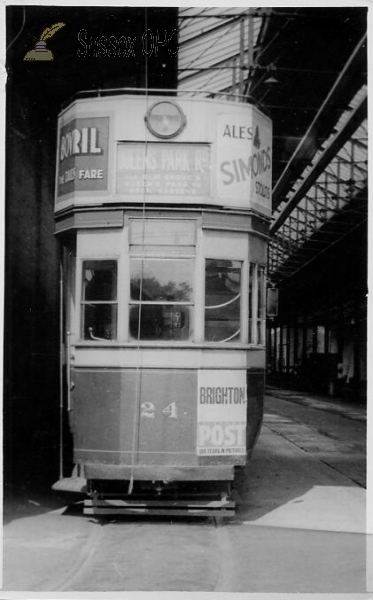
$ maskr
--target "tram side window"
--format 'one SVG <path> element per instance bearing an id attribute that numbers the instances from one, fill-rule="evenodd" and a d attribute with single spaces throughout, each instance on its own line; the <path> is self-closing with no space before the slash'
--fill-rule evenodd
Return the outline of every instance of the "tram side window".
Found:
<path id="1" fill-rule="evenodd" d="M 81 305 L 82 319 L 82 337 L 86 340 L 113 340 L 117 339 L 117 265 L 116 261 L 106 260 L 96 260 L 94 261 L 84 261 L 83 266 L 82 299 Z"/>
<path id="2" fill-rule="evenodd" d="M 242 262 L 238 261 L 225 260 L 207 259 L 205 269 L 205 340 L 215 342 L 239 342 L 241 337 L 240 323 L 241 315 L 241 278 Z"/>
<path id="3" fill-rule="evenodd" d="M 193 302 L 193 261 L 186 259 L 142 259 L 132 258 L 131 263 L 130 333 L 131 339 L 171 341 L 184 341 L 191 340 L 192 334 Z"/>
<path id="4" fill-rule="evenodd" d="M 265 340 L 265 267 L 252 263 L 250 264 L 249 279 L 249 343 L 256 344 L 264 344 Z"/>

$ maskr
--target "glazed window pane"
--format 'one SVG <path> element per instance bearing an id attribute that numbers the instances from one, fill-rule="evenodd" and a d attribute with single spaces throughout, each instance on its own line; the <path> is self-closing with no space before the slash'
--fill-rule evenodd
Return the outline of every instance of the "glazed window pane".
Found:
<path id="1" fill-rule="evenodd" d="M 115 261 L 86 261 L 83 265 L 83 301 L 109 301 L 116 300 L 117 296 L 117 267 Z"/>
<path id="2" fill-rule="evenodd" d="M 174 260 L 162 259 L 149 260 L 133 259 L 131 262 L 131 300 L 174 302 L 187 301 L 192 301 L 193 263 L 189 260 Z"/>
<path id="3" fill-rule="evenodd" d="M 236 342 L 240 341 L 241 286 L 241 273 L 242 263 L 238 261 L 207 259 L 205 271 L 205 340 L 219 342 Z"/>
<path id="4" fill-rule="evenodd" d="M 265 338 L 265 268 L 257 264 L 251 263 L 249 271 L 249 343 L 256 344 L 264 344 Z"/>
<path id="5" fill-rule="evenodd" d="M 190 324 L 193 310 L 191 306 L 186 306 L 166 304 L 146 304 L 134 305 L 130 307 L 130 334 L 132 339 L 149 340 L 156 340 L 165 341 L 169 340 L 176 341 L 186 341 L 191 339 L 191 329 Z"/>
<path id="6" fill-rule="evenodd" d="M 131 262 L 131 275 L 130 290 L 131 294 L 130 319 L 129 325 L 131 338 L 140 340 L 181 341 L 192 340 L 191 324 L 193 313 L 193 261 L 176 259 L 139 259 L 133 258 Z"/>
<path id="7" fill-rule="evenodd" d="M 84 261 L 83 266 L 82 299 L 82 337 L 86 340 L 112 340 L 117 339 L 117 265 L 116 261 Z"/>

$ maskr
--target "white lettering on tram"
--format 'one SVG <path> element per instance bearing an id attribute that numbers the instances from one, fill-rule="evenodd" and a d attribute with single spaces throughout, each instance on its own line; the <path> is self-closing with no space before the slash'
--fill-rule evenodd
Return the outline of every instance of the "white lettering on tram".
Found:
<path id="1" fill-rule="evenodd" d="M 80 168 L 78 177 L 81 181 L 81 179 L 103 179 L 103 169 L 81 169 Z"/>
<path id="2" fill-rule="evenodd" d="M 174 170 L 187 171 L 190 169 L 187 154 L 181 150 L 170 149 L 163 151 L 162 156 L 161 168 L 167 171 Z"/>
<path id="3" fill-rule="evenodd" d="M 60 146 L 60 162 L 71 156 L 93 154 L 94 155 L 102 154 L 102 149 L 98 145 L 98 135 L 96 127 L 88 127 L 80 129 L 75 128 L 61 137 Z"/>
<path id="4" fill-rule="evenodd" d="M 213 424 L 209 423 L 203 424 L 199 424 L 199 433 L 198 442 L 200 449 L 206 446 L 221 447 L 226 447 L 235 446 L 242 447 L 245 443 L 245 436 L 246 424 L 239 422 L 237 423 L 217 423 Z"/>

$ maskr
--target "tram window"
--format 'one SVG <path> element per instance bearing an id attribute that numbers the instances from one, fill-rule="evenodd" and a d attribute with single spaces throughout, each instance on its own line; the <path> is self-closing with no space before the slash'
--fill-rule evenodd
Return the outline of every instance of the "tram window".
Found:
<path id="1" fill-rule="evenodd" d="M 250 265 L 249 278 L 249 343 L 258 344 L 264 344 L 265 334 L 265 268 L 259 265 L 251 263 Z"/>
<path id="2" fill-rule="evenodd" d="M 85 340 L 113 340 L 117 338 L 117 265 L 116 261 L 108 261 L 99 260 L 95 261 L 84 261 L 83 266 L 82 305 L 82 335 Z"/>
<path id="3" fill-rule="evenodd" d="M 207 259 L 205 270 L 205 340 L 219 342 L 239 342 L 241 338 L 240 325 L 241 299 L 241 275 L 242 263 L 238 261 Z"/>
<path id="4" fill-rule="evenodd" d="M 143 340 L 159 340 L 186 341 L 191 339 L 191 326 L 193 306 L 193 261 L 176 259 L 131 259 L 131 265 L 130 334 L 132 338 Z"/>

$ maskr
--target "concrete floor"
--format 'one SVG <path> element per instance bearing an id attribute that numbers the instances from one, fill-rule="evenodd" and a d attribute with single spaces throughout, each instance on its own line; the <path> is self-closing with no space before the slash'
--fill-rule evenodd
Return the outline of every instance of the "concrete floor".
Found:
<path id="1" fill-rule="evenodd" d="M 359 409 L 357 417 L 342 410 L 333 411 L 331 405 L 322 406 L 322 400 L 303 397 L 302 402 L 282 397 L 271 389 L 266 399 L 264 423 L 259 441 L 250 463 L 237 477 L 234 492 L 237 508 L 235 517 L 222 521 L 210 519 L 139 519 L 97 521 L 81 515 L 81 504 L 73 503 L 66 507 L 66 499 L 56 496 L 30 497 L 19 505 L 9 506 L 8 521 L 4 528 L 4 598 L 12 598 L 11 592 L 57 592 L 63 595 L 67 592 L 140 591 L 199 592 L 237 592 L 253 594 L 292 593 L 322 594 L 329 593 L 371 598 L 373 578 L 367 560 L 367 542 L 372 543 L 365 534 L 365 430 L 364 411 Z M 320 405 L 310 405 L 315 399 Z"/>

